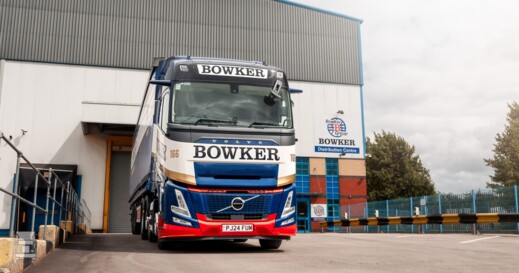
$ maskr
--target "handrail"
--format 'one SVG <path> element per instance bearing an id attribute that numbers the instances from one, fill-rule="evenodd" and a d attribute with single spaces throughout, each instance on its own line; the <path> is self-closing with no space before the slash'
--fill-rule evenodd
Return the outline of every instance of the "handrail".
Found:
<path id="1" fill-rule="evenodd" d="M 85 201 L 78 202 L 79 197 L 75 190 L 71 186 L 70 181 L 64 182 L 60 179 L 56 171 L 63 172 L 72 172 L 69 170 L 60 170 L 49 168 L 38 168 L 28 160 L 18 148 L 6 138 L 4 134 L 0 131 L 0 143 L 2 139 L 17 153 L 16 171 L 13 188 L 13 193 L 1 187 L 0 191 L 12 197 L 11 206 L 11 211 L 9 227 L 10 237 L 15 237 L 18 228 L 15 222 L 19 213 L 19 201 L 24 202 L 33 208 L 31 231 L 34 231 L 36 210 L 40 211 L 45 213 L 43 236 L 44 241 L 46 238 L 46 230 L 48 223 L 49 206 L 52 205 L 51 220 L 51 224 L 55 224 L 55 219 L 54 214 L 57 205 L 59 208 L 59 225 L 63 218 L 63 211 L 65 211 L 65 219 L 68 219 L 68 213 L 70 213 L 71 220 L 75 223 L 80 219 L 82 224 L 85 218 L 90 226 L 90 222 L 91 213 Z M 20 173 L 20 169 L 32 169 L 35 173 L 35 188 L 33 200 L 32 202 L 22 197 L 18 193 L 18 185 Z M 37 205 L 37 198 L 39 177 L 46 183 L 47 192 L 45 200 L 45 208 L 41 207 Z M 20 159 L 23 159 L 30 167 L 20 167 Z M 61 185 L 61 194 L 59 201 L 57 197 L 57 187 Z M 48 172 L 48 177 L 41 173 L 43 171 Z"/>

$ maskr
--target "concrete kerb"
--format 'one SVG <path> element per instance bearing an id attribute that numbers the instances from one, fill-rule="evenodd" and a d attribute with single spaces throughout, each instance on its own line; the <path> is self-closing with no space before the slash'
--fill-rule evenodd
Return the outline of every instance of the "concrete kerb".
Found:
<path id="1" fill-rule="evenodd" d="M 19 244 L 17 238 L 0 238 L 0 273 L 17 273 L 21 272 L 26 268 L 32 264 L 38 262 L 43 259 L 46 255 L 52 251 L 52 246 L 51 242 L 43 240 L 35 240 L 35 252 L 34 258 L 26 258 L 18 257 L 18 253 L 23 252 L 24 245 Z"/>
<path id="2" fill-rule="evenodd" d="M 29 245 L 18 242 L 23 239 L 13 238 L 0 238 L 0 273 L 17 273 L 21 272 L 27 267 L 34 263 L 38 262 L 42 259 L 55 248 L 69 239 L 74 234 L 91 234 L 92 232 L 90 228 L 85 224 L 76 225 L 71 221 L 62 221 L 59 227 L 54 225 L 40 226 L 39 229 L 38 236 L 39 240 L 29 240 Z M 27 253 L 27 248 L 34 248 L 32 253 L 28 259 L 23 253 Z M 45 231 L 45 240 L 41 240 L 44 238 L 44 229 Z"/>
<path id="3" fill-rule="evenodd" d="M 52 250 L 60 244 L 60 242 L 64 242 L 63 233 L 59 227 L 53 225 L 49 225 L 44 228 L 44 226 L 40 226 L 39 229 L 38 238 L 44 238 L 52 244 Z M 44 234 L 44 229 L 45 231 L 45 237 Z"/>

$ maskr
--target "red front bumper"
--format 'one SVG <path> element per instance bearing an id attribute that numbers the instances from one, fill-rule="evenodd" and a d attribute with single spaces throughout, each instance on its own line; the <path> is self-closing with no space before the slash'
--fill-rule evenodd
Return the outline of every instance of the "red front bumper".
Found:
<path id="1" fill-rule="evenodd" d="M 207 237 L 279 237 L 285 237 L 294 236 L 296 233 L 296 227 L 295 223 L 289 226 L 274 228 L 275 222 L 276 214 L 270 214 L 266 220 L 241 220 L 237 221 L 233 220 L 221 220 L 217 221 L 209 220 L 203 214 L 196 214 L 200 228 L 193 228 L 182 226 L 166 224 L 160 218 L 158 224 L 158 237 L 161 239 L 171 239 L 194 238 L 192 239 Z M 253 224 L 253 230 L 244 232 L 223 232 L 222 227 L 224 225 L 232 225 Z"/>

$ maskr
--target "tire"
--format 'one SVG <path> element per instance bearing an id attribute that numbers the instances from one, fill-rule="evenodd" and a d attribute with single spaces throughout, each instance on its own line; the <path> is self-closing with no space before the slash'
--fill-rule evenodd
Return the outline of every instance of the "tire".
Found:
<path id="1" fill-rule="evenodd" d="M 159 239 L 158 238 L 158 242 L 157 245 L 159 250 L 167 250 L 169 246 L 169 244 L 163 240 Z"/>
<path id="2" fill-rule="evenodd" d="M 259 239 L 259 241 L 261 248 L 266 249 L 277 249 L 281 246 L 282 240 L 272 239 L 274 240 L 264 239 Z"/>
<path id="3" fill-rule="evenodd" d="M 133 235 L 139 235 L 140 233 L 140 223 L 137 223 L 136 214 L 136 206 L 134 206 L 132 207 L 131 224 L 131 230 Z"/>
<path id="4" fill-rule="evenodd" d="M 149 242 L 150 242 L 154 243 L 158 241 L 158 238 L 156 234 L 154 233 L 152 232 L 154 231 L 149 230 L 148 233 L 148 238 Z"/>
<path id="5" fill-rule="evenodd" d="M 140 231 L 141 239 L 144 240 L 148 240 L 148 231 L 146 222 L 148 211 L 148 204 L 147 197 L 143 199 L 141 206 L 141 227 Z"/>
<path id="6" fill-rule="evenodd" d="M 248 239 L 233 239 L 233 242 L 242 243 L 246 242 Z"/>
<path id="7" fill-rule="evenodd" d="M 158 237 L 155 233 L 156 229 L 156 223 L 155 224 L 156 218 L 153 222 L 155 223 L 154 226 L 154 230 L 150 229 L 149 231 L 148 229 L 148 238 L 149 242 L 152 242 L 153 243 L 158 241 Z"/>
<path id="8" fill-rule="evenodd" d="M 148 226 L 152 226 L 151 227 L 148 231 L 148 238 L 149 242 L 155 243 L 158 239 L 157 233 L 157 220 L 158 222 L 157 215 L 157 200 L 156 200 L 149 202 L 149 204 L 150 208 L 148 208 L 148 212 L 149 214 L 151 210 L 152 211 L 150 217 L 150 222 Z"/>

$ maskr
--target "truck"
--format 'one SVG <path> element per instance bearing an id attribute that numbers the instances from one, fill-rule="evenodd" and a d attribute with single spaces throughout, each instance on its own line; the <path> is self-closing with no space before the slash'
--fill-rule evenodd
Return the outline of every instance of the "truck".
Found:
<path id="1" fill-rule="evenodd" d="M 293 104 L 286 76 L 283 70 L 262 62 L 183 56 L 175 56 L 167 58 L 154 58 L 136 126 L 132 148 L 129 204 L 132 233 L 152 242 L 157 242 L 160 250 L 178 241 L 221 240 L 244 242 L 250 239 L 259 239 L 260 246 L 265 249 L 278 249 L 283 241 L 296 234 L 295 184 L 296 162 L 295 146 L 296 142 L 292 111 Z"/>

